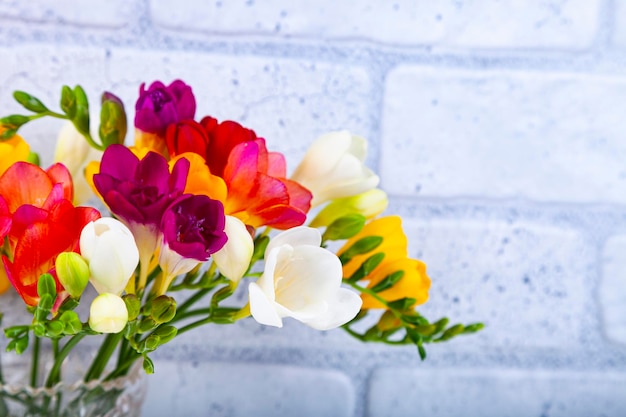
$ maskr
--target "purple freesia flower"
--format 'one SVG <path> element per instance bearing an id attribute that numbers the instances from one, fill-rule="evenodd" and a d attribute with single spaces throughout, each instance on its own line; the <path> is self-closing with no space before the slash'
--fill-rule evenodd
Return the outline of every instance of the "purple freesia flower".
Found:
<path id="1" fill-rule="evenodd" d="M 141 267 L 139 289 L 143 288 L 147 276 L 149 263 L 158 245 L 161 220 L 165 211 L 175 199 L 183 194 L 189 169 L 189 162 L 183 158 L 177 161 L 170 174 L 166 158 L 154 152 L 150 152 L 141 160 L 126 147 L 114 144 L 109 146 L 103 154 L 99 173 L 93 176 L 94 185 L 109 208 L 132 232 L 138 247 Z"/>
<path id="2" fill-rule="evenodd" d="M 136 103 L 135 127 L 145 132 L 163 135 L 168 125 L 181 121 L 193 119 L 195 115 L 196 105 L 195 99 L 191 87 L 180 80 L 176 80 L 166 87 L 161 81 L 154 81 L 146 91 L 145 87 L 145 83 L 141 85 L 138 99 Z"/>
<path id="3" fill-rule="evenodd" d="M 160 251 L 159 264 L 163 272 L 162 277 L 156 285 L 158 295 L 165 293 L 174 277 L 187 272 L 194 268 L 198 263 L 208 260 L 209 256 L 219 250 L 225 245 L 227 238 L 225 231 L 225 215 L 222 203 L 203 195 L 195 195 L 185 194 L 173 202 L 167 209 L 163 215 L 161 223 L 162 241 Z"/>

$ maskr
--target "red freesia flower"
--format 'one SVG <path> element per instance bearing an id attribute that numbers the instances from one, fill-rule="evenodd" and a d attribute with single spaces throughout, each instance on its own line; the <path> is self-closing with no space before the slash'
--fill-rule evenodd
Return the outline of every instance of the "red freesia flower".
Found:
<path id="1" fill-rule="evenodd" d="M 303 224 L 310 206 L 311 193 L 296 182 L 286 179 L 286 163 L 283 155 L 276 152 L 268 152 L 263 138 L 257 138 L 255 132 L 232 121 L 217 122 L 215 118 L 205 117 L 200 124 L 192 121 L 181 122 L 168 128 L 166 138 L 169 154 L 174 157 L 186 152 L 197 153 L 204 158 L 211 174 L 223 178 L 228 190 L 224 203 L 226 214 L 236 216 L 248 225 L 255 227 L 266 225 L 280 229 L 284 229 Z M 187 182 L 195 180 L 191 177 Z M 199 188 L 194 184 L 194 190 Z"/>
<path id="2" fill-rule="evenodd" d="M 45 171 L 33 164 L 18 162 L 9 168 L 0 178 L 0 197 L 7 202 L 7 210 L 1 218 L 10 217 L 11 224 L 8 233 L 11 254 L 2 258 L 9 281 L 28 305 L 38 304 L 37 283 L 41 274 L 49 272 L 54 274 L 54 263 L 59 253 L 69 251 L 78 251 L 78 242 L 81 230 L 87 223 L 100 217 L 99 213 L 95 208 L 81 207 L 75 208 L 71 202 L 72 192 L 72 183 L 68 170 L 62 165 L 58 164 Z M 58 299 L 63 297 L 63 288 L 57 279 Z"/>

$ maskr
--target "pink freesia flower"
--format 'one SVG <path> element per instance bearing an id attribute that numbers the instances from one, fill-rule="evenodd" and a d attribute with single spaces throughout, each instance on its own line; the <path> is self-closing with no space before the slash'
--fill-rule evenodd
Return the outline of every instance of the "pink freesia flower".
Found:
<path id="1" fill-rule="evenodd" d="M 160 81 L 153 82 L 146 91 L 145 84 L 141 84 L 139 97 L 136 103 L 135 127 L 140 130 L 145 132 L 158 134 L 159 136 L 163 136 L 168 125 L 184 120 L 193 119 L 195 114 L 196 106 L 195 98 L 191 88 L 181 80 L 175 80 L 170 85 L 166 86 Z"/>
<path id="2" fill-rule="evenodd" d="M 163 278 L 157 286 L 157 294 L 164 294 L 175 276 L 188 272 L 201 262 L 207 261 L 210 255 L 218 251 L 225 245 L 227 238 L 225 231 L 225 217 L 222 203 L 203 195 L 183 195 L 171 204 L 165 212 L 161 221 L 162 241 L 159 263 L 163 272 Z"/>
<path id="3" fill-rule="evenodd" d="M 132 232 L 138 247 L 141 267 L 139 289 L 143 288 L 147 276 L 149 263 L 157 247 L 160 234 L 161 219 L 166 209 L 184 190 L 190 163 L 184 159 L 177 161 L 170 174 L 168 164 L 164 157 L 154 152 L 150 152 L 141 160 L 127 148 L 121 145 L 111 145 L 104 152 L 98 174 L 94 175 L 94 185 L 110 209 Z"/>

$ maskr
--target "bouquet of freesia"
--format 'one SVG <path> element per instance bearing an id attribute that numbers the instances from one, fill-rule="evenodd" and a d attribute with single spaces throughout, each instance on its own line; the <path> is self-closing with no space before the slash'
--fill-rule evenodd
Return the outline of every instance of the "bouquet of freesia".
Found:
<path id="1" fill-rule="evenodd" d="M 431 322 L 414 309 L 427 300 L 430 281 L 423 262 L 408 257 L 407 241 L 398 216 L 380 216 L 388 204 L 386 194 L 377 187 L 379 178 L 364 165 L 367 141 L 346 131 L 328 133 L 314 142 L 289 178 L 284 155 L 268 150 L 266 140 L 234 121 L 220 121 L 208 116 L 195 121 L 196 102 L 191 88 L 179 79 L 166 86 L 160 82 L 141 86 L 134 121 L 134 144 L 126 147 L 127 120 L 123 102 L 108 91 L 102 97 L 99 128 L 92 132 L 87 97 L 81 86 L 62 88 L 59 111 L 55 111 L 28 93 L 16 91 L 14 97 L 30 114 L 0 118 L 0 237 L 3 241 L 0 291 L 13 287 L 33 316 L 32 322 L 5 328 L 9 351 L 21 354 L 29 348 L 33 351 L 32 367 L 37 368 L 41 341 L 49 338 L 53 354 L 52 363 L 42 381 L 34 369 L 31 385 L 52 387 L 61 382 L 61 364 L 84 337 L 107 334 L 82 380 L 111 380 L 128 373 L 133 364 L 140 362 L 147 373 L 155 371 L 149 354 L 178 335 L 205 324 L 229 324 L 250 316 L 261 324 L 280 327 L 287 316 L 318 330 L 341 328 L 362 341 L 416 346 L 422 359 L 426 356 L 424 345 L 480 330 L 481 324 L 450 326 L 446 318 Z M 46 116 L 68 120 L 57 143 L 56 163 L 45 169 L 38 166 L 38 158 L 16 131 L 27 122 Z M 231 305 L 228 300 L 245 281 L 246 305 Z M 105 211 L 84 204 L 96 195 L 107 206 Z M 88 282 L 96 289 L 97 297 L 83 297 Z M 85 302 L 91 306 L 83 318 L 76 308 Z M 36 405 L 46 411 L 50 398 Z"/>

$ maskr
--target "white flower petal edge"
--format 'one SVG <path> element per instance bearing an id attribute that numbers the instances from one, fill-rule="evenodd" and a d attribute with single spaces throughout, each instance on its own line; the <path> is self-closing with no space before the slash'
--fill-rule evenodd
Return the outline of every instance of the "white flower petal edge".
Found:
<path id="1" fill-rule="evenodd" d="M 228 238 L 227 243 L 219 251 L 215 252 L 212 256 L 219 269 L 220 273 L 233 282 L 239 282 L 248 269 L 254 250 L 254 242 L 244 223 L 236 217 L 226 215 L 225 232 Z"/>
<path id="2" fill-rule="evenodd" d="M 250 312 L 259 323 L 278 327 L 282 327 L 282 317 L 291 317 L 319 330 L 327 330 L 341 326 L 356 316 L 362 304 L 361 298 L 351 290 L 341 288 L 342 276 L 342 268 L 341 263 L 335 254 L 320 247 L 321 238 L 319 230 L 301 226 L 287 230 L 276 236 L 270 243 L 266 251 L 266 264 L 264 273 L 258 281 L 249 285 Z"/>
<path id="3" fill-rule="evenodd" d="M 333 199 L 348 197 L 362 193 L 377 186 L 380 178 L 372 171 L 363 164 L 367 150 L 367 141 L 344 130 L 323 135 L 314 142 L 307 151 L 302 161 L 296 169 L 292 178 L 310 190 L 313 195 L 312 206 L 316 206 Z"/>

